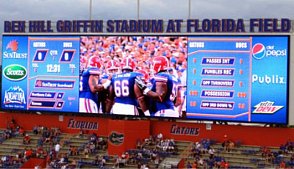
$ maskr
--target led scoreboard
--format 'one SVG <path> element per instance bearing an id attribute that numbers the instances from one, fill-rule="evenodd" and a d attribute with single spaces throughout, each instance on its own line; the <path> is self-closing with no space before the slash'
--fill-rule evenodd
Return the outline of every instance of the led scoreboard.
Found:
<path id="1" fill-rule="evenodd" d="M 33 35 L 29 36 L 3 35 L 1 108 L 13 110 L 81 113 L 80 109 L 85 103 L 82 92 L 88 89 L 87 73 L 91 70 L 90 66 L 97 64 L 100 79 L 97 83 L 102 83 L 112 71 L 117 70 L 116 74 L 121 73 L 119 63 L 115 65 L 113 61 L 121 62 L 124 57 L 132 58 L 136 63 L 135 71 L 143 69 L 146 74 L 146 84 L 152 78 L 154 74 L 152 58 L 159 55 L 167 57 L 169 61 L 168 73 L 173 77 L 173 84 L 169 99 L 175 104 L 174 109 L 175 114 L 169 116 L 183 119 L 208 120 L 218 120 L 242 122 L 275 123 L 286 124 L 288 117 L 288 79 L 289 45 L 289 36 L 242 36 L 203 36 L 80 36 L 41 36 Z M 95 96 L 95 103 L 100 110 L 94 113 L 103 114 L 107 93 L 99 93 L 93 92 Z M 124 86 L 115 92 L 125 89 L 129 86 Z M 154 109 L 153 105 L 149 105 L 150 110 Z M 152 113 L 150 117 L 158 117 Z"/>
<path id="2" fill-rule="evenodd" d="M 192 119 L 204 119 L 234 121 L 253 122 L 269 122 L 286 123 L 287 115 L 287 101 L 288 41 L 288 37 L 244 36 L 199 36 L 197 37 L 189 37 L 188 44 L 188 67 L 187 90 L 187 118 Z"/>

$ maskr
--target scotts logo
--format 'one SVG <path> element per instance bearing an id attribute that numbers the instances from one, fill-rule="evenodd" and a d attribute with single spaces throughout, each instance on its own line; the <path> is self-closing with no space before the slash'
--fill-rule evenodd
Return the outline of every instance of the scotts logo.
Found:
<path id="1" fill-rule="evenodd" d="M 112 131 L 109 136 L 109 140 L 112 144 L 117 145 L 119 145 L 123 143 L 124 141 L 124 134 L 116 132 L 117 131 Z"/>
<path id="2" fill-rule="evenodd" d="M 252 49 L 252 54 L 254 58 L 259 60 L 265 57 L 274 56 L 272 57 L 286 56 L 287 54 L 287 49 L 279 50 L 275 50 L 275 46 L 266 46 L 266 47 L 262 44 L 260 43 L 258 43 L 254 45 Z"/>
<path id="3" fill-rule="evenodd" d="M 8 79 L 14 81 L 19 81 L 25 78 L 27 74 L 27 72 L 26 68 L 21 65 L 15 64 L 11 64 L 13 65 L 9 65 L 5 67 L 3 71 L 3 75 Z"/>

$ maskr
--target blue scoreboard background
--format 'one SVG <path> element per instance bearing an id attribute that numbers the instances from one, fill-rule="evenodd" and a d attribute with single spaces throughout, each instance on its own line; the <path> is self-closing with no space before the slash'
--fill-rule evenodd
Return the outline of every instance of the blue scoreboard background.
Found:
<path id="1" fill-rule="evenodd" d="M 287 123 L 288 99 L 288 53 L 288 36 L 224 36 L 198 36 L 196 37 L 189 37 L 188 44 L 188 67 L 187 90 L 187 119 L 194 119 L 221 120 L 230 121 L 253 122 L 276 123 Z"/>
<path id="2" fill-rule="evenodd" d="M 78 112 L 79 96 L 79 37 L 60 36 L 56 37 L 52 36 L 42 37 L 21 37 L 17 36 L 13 37 L 4 36 L 3 40 L 4 48 L 3 56 L 2 91 L 2 107 L 10 109 L 31 110 L 56 111 L 73 112 Z"/>

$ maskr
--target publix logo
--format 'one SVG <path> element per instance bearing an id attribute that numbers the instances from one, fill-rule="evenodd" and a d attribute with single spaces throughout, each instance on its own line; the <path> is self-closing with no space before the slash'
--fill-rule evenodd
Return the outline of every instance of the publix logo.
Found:
<path id="1" fill-rule="evenodd" d="M 16 64 L 12 64 L 7 66 L 3 69 L 3 76 L 12 81 L 19 81 L 25 78 L 27 74 L 27 71 L 25 67 L 21 65 Z"/>
<path id="2" fill-rule="evenodd" d="M 259 60 L 265 57 L 274 56 L 272 57 L 286 56 L 287 54 L 287 49 L 276 50 L 274 45 L 270 46 L 270 45 L 265 47 L 263 44 L 259 43 L 258 43 L 254 45 L 252 49 L 252 54 L 254 58 Z"/>

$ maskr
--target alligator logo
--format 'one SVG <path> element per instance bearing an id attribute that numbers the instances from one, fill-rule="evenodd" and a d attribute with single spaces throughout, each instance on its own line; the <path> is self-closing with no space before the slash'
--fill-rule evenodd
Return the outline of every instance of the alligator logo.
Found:
<path id="1" fill-rule="evenodd" d="M 117 145 L 119 145 L 123 143 L 124 141 L 124 134 L 116 132 L 117 131 L 112 131 L 110 135 L 109 136 L 109 140 L 112 144 Z"/>

